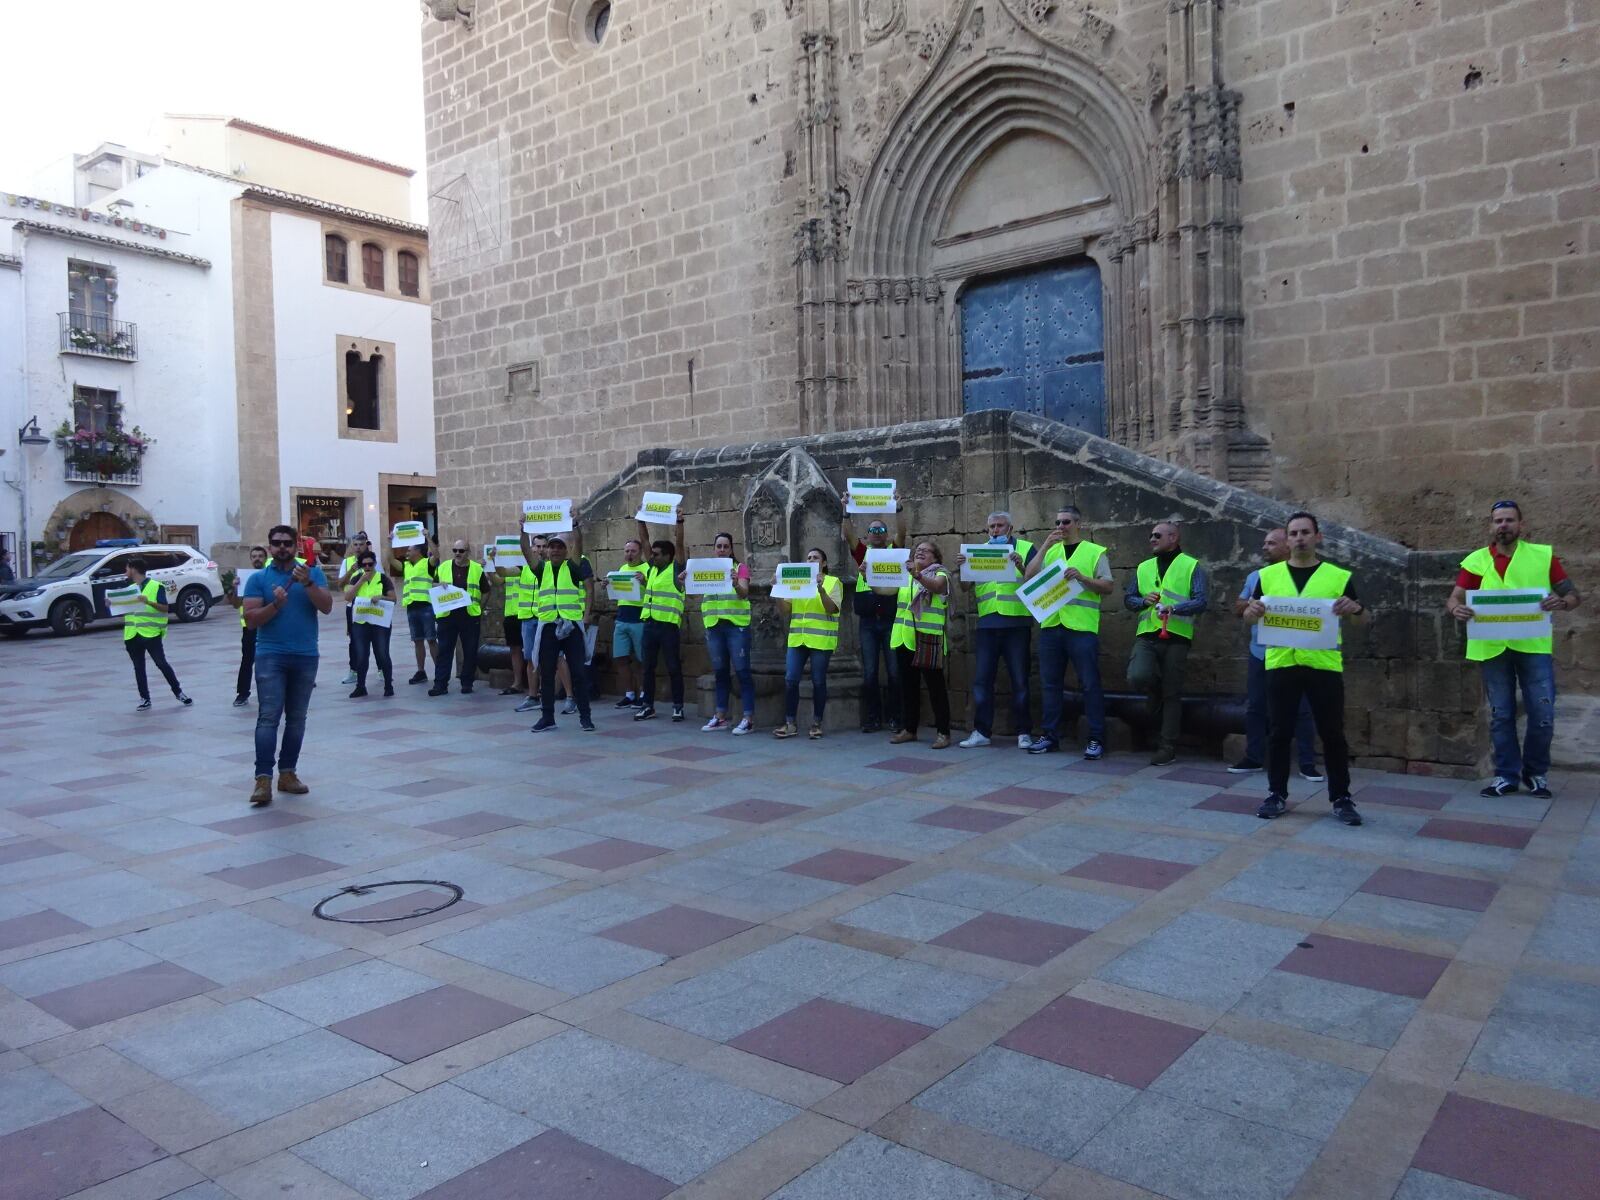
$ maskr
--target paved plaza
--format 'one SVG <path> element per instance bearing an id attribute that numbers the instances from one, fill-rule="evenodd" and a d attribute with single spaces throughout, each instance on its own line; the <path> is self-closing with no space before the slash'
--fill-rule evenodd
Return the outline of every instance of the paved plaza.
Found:
<path id="1" fill-rule="evenodd" d="M 491 689 L 434 699 L 402 676 L 397 698 L 346 699 L 342 626 L 330 618 L 301 772 L 312 794 L 248 809 L 254 707 L 230 708 L 239 626 L 227 610 L 169 634 L 169 655 L 196 705 L 182 710 L 156 683 L 154 711 L 140 714 L 117 630 L 0 645 L 0 1199 L 493 1199 L 1126 1200 L 1581 1200 L 1600 1196 L 1600 829 L 1593 778 L 1556 777 L 1557 801 L 1478 798 L 1476 783 L 1355 772 L 1363 829 L 1329 820 L 1325 793 L 1297 780 L 1293 811 L 1275 823 L 1253 817 L 1265 781 L 1196 760 L 1158 769 L 1123 754 L 1097 764 L 1006 749 L 935 752 L 849 732 L 816 742 L 731 737 L 597 707 L 598 732 L 538 735 Z M 367 926 L 316 919 L 312 908 L 350 882 L 382 880 L 451 880 L 465 896 L 436 915 Z M 337 901 L 340 915 L 395 916 L 434 902 L 439 889 L 413 884 Z"/>

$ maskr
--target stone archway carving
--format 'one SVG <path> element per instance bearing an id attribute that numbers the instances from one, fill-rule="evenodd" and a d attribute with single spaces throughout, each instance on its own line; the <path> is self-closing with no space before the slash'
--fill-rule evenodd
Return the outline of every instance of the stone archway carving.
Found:
<path id="1" fill-rule="evenodd" d="M 129 529 L 130 535 L 146 540 L 155 540 L 159 530 L 159 523 L 144 507 L 127 495 L 109 488 L 97 487 L 79 490 L 66 497 L 55 506 L 45 524 L 41 542 L 43 549 L 36 557 L 38 566 L 62 556 L 71 549 L 72 531 L 79 522 L 102 513 L 113 515 Z"/>

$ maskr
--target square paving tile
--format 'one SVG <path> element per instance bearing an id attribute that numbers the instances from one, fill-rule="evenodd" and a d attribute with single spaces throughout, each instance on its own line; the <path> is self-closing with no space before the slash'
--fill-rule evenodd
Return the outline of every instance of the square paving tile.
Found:
<path id="1" fill-rule="evenodd" d="M 337 951 L 337 945 L 311 937 L 239 911 L 233 910 L 211 913 L 129 935 L 124 940 L 131 945 L 228 985 Z"/>
<path id="2" fill-rule="evenodd" d="M 1385 785 L 1369 785 L 1357 790 L 1352 798 L 1358 802 L 1389 805 L 1436 811 L 1443 808 L 1450 801 L 1450 795 L 1445 792 L 1429 791 Z"/>
<path id="3" fill-rule="evenodd" d="M 59 854 L 63 852 L 61 848 L 43 839 L 18 838 L 0 843 L 0 865 L 41 857 Z"/>
<path id="4" fill-rule="evenodd" d="M 1160 777 L 1165 780 L 1183 783 L 1192 783 L 1222 787 L 1234 782 L 1234 777 L 1224 768 L 1186 766 L 1164 772 Z"/>
<path id="5" fill-rule="evenodd" d="M 934 1031 L 927 1026 L 819 998 L 808 1002 L 731 1040 L 730 1046 L 842 1083 L 851 1083 Z"/>
<path id="6" fill-rule="evenodd" d="M 225 1006 L 149 1026 L 109 1043 L 112 1050 L 158 1076 L 173 1079 L 256 1051 L 310 1031 L 312 1024 L 250 998 Z"/>
<path id="7" fill-rule="evenodd" d="M 910 864 L 908 860 L 836 848 L 781 868 L 788 872 L 847 885 L 866 883 Z"/>
<path id="8" fill-rule="evenodd" d="M 1331 922 L 1392 930 L 1436 939 L 1460 946 L 1478 923 L 1481 914 L 1469 910 L 1418 902 L 1359 891 L 1345 902 L 1332 916 Z"/>
<path id="9" fill-rule="evenodd" d="M 343 865 L 310 855 L 292 853 L 257 863 L 208 872 L 209 877 L 250 890 L 273 886 L 311 875 L 337 869 Z"/>
<path id="10" fill-rule="evenodd" d="M 1431 818 L 1418 830 L 1417 837 L 1468 843 L 1517 850 L 1525 848 L 1533 833 L 1533 829 L 1446 818 Z"/>
<path id="11" fill-rule="evenodd" d="M 627 1011 L 717 1042 L 725 1042 L 786 1013 L 816 994 L 817 988 L 786 987 L 754 980 L 724 968 L 698 975 L 661 989 L 629 1005 Z M 861 1004 L 876 1011 L 883 1011 L 868 1004 Z M 848 996 L 839 995 L 834 998 L 849 1000 Z"/>
<path id="12" fill-rule="evenodd" d="M 1063 995 L 999 1039 L 1000 1046 L 1137 1088 L 1147 1087 L 1202 1036 L 1200 1030 L 1070 996 Z"/>
<path id="13" fill-rule="evenodd" d="M 1301 938 L 1299 932 L 1205 913 L 1186 912 L 1099 970 L 1099 979 L 1220 1009 L 1229 1008 L 1276 966 Z"/>
<path id="14" fill-rule="evenodd" d="M 1483 1028 L 1467 1062 L 1468 1070 L 1528 1081 L 1600 1101 L 1600 988 L 1576 981 L 1520 973 L 1514 976 Z"/>
<path id="15" fill-rule="evenodd" d="M 652 752 L 653 757 L 683 762 L 702 761 L 733 755 L 737 751 L 698 746 L 686 746 L 667 750 L 660 750 Z"/>
<path id="16" fill-rule="evenodd" d="M 1415 999 L 1351 985 L 1274 970 L 1252 988 L 1231 1010 L 1237 1014 L 1258 1018 L 1328 1036 L 1385 1049 L 1393 1046 L 1421 1004 Z"/>
<path id="17" fill-rule="evenodd" d="M 1137 773 L 1147 765 L 1131 758 L 1121 758 L 1105 758 L 1094 760 L 1079 758 L 1073 759 L 1064 764 L 1062 769 L 1112 777 L 1121 777 Z"/>
<path id="18" fill-rule="evenodd" d="M 1102 853 L 1064 873 L 1070 876 L 1153 890 L 1164 889 L 1193 870 L 1193 866 L 1141 857 L 1109 853 Z"/>
<path id="19" fill-rule="evenodd" d="M 904 884 L 897 889 L 899 894 L 977 910 L 994 909 L 1035 889 L 1037 885 L 1031 881 L 1014 879 L 974 870 L 960 869 L 943 871 L 915 882 Z"/>
<path id="20" fill-rule="evenodd" d="M 895 959 L 883 967 L 845 982 L 830 991 L 826 998 L 878 1013 L 936 1028 L 948 1023 L 1003 987 L 1001 981 L 905 959 Z"/>
<path id="21" fill-rule="evenodd" d="M 1320 1141 L 1328 1139 L 1368 1078 L 1360 1072 L 1216 1035 L 1206 1035 L 1149 1086 L 1151 1090 L 1199 1106 Z"/>
<path id="22" fill-rule="evenodd" d="M 675 1184 L 553 1128 L 423 1193 L 423 1200 L 657 1200 L 675 1189 Z"/>
<path id="23" fill-rule="evenodd" d="M 104 806 L 107 801 L 84 796 L 73 797 L 34 802 L 17 806 L 12 810 L 21 815 L 37 819 Z"/>
<path id="24" fill-rule="evenodd" d="M 218 1112 L 243 1125 L 254 1124 L 336 1093 L 397 1066 L 392 1058 L 319 1028 L 239 1057 L 204 1067 L 176 1080 L 176 1084 Z"/>
<path id="25" fill-rule="evenodd" d="M 913 941 L 929 941 L 961 925 L 980 914 L 974 909 L 912 896 L 894 894 L 873 900 L 835 918 L 839 923 Z"/>
<path id="26" fill-rule="evenodd" d="M 982 834 L 993 831 L 1021 818 L 1017 815 L 996 812 L 989 810 L 956 805 L 947 807 L 918 818 L 915 823 Z"/>
<path id="27" fill-rule="evenodd" d="M 0 951 L 5 951 L 85 930 L 91 927 L 51 909 L 43 910 L 0 921 Z"/>
<path id="28" fill-rule="evenodd" d="M 1600 1162 L 1600 1130 L 1450 1093 L 1446 1097 L 1412 1161 L 1414 1167 L 1515 1196 L 1522 1200 L 1569 1200 L 1596 1195 L 1597 1166 Z"/>
<path id="29" fill-rule="evenodd" d="M 771 1195 L 770 1200 L 869 1200 L 873 1198 L 914 1200 L 1025 1200 L 1023 1192 L 864 1132 Z"/>
<path id="30" fill-rule="evenodd" d="M 1062 926 L 1039 920 L 989 912 L 981 915 L 932 940 L 933 944 L 1032 966 L 1039 966 L 1088 936 L 1090 931 Z"/>
<path id="31" fill-rule="evenodd" d="M 462 778 L 442 778 L 418 780 L 383 789 L 392 794 L 419 798 L 440 795 L 474 786 L 474 781 Z"/>
<path id="32" fill-rule="evenodd" d="M 1375 871 L 1359 890 L 1366 893 L 1479 912 L 1486 911 L 1498 891 L 1498 886 L 1490 882 L 1390 866 L 1384 866 Z"/>
<path id="33" fill-rule="evenodd" d="M 1236 792 L 1224 791 L 1215 794 L 1191 806 L 1197 810 L 1254 816 L 1260 804 L 1260 798 L 1241 794 Z"/>
<path id="34" fill-rule="evenodd" d="M 411 1062 L 528 1016 L 525 1010 L 453 985 L 443 985 L 346 1019 L 329 1027 L 331 1031 L 402 1062 Z"/>
<path id="35" fill-rule="evenodd" d="M 326 1026 L 436 987 L 439 981 L 424 975 L 375 959 L 358 963 L 263 993 L 258 998 L 263 1002 L 317 1026 Z"/>
<path id="36" fill-rule="evenodd" d="M 663 909 L 600 931 L 599 936 L 672 957 L 682 956 L 716 943 L 752 927 L 750 923 L 686 906 L 671 905 Z"/>
<path id="37" fill-rule="evenodd" d="M 1369 865 L 1339 858 L 1280 850 L 1270 854 L 1248 867 L 1214 894 L 1219 899 L 1302 915 L 1328 917 L 1357 890 L 1372 872 Z"/>
<path id="38" fill-rule="evenodd" d="M 696 787 L 711 788 L 723 781 L 723 776 L 712 772 L 677 766 L 667 766 L 651 770 L 636 777 L 641 782 L 656 785 L 668 785 L 681 788 Z"/>
<path id="39" fill-rule="evenodd" d="M 915 758 L 900 756 L 865 764 L 867 768 L 909 775 L 921 775 L 933 773 L 953 764 L 953 760 L 936 761 L 924 758 Z"/>
<path id="40" fill-rule="evenodd" d="M 82 1029 L 154 1008 L 211 990 L 217 986 L 216 982 L 170 963 L 158 962 L 114 975 L 32 997 L 32 1004 L 75 1028 Z"/>
<path id="41" fill-rule="evenodd" d="M 0 1193 L 16 1200 L 57 1200 L 167 1157 L 161 1148 L 99 1107 L 87 1108 L 0 1137 L 0 1157 L 5 1176 Z"/>
<path id="42" fill-rule="evenodd" d="M 196 903 L 199 898 L 190 893 L 158 885 L 139 875 L 127 871 L 112 870 L 77 878 L 30 886 L 26 892 L 30 899 L 91 926 L 102 926 L 120 923 L 133 918 L 184 907 Z"/>
<path id="43" fill-rule="evenodd" d="M 90 1107 L 89 1103 L 73 1089 L 41 1067 L 31 1066 L 0 1074 L 0 1137 Z"/>
<path id="44" fill-rule="evenodd" d="M 808 811 L 806 806 L 763 799 L 748 799 L 705 810 L 705 815 L 714 816 L 751 823 L 761 824 L 777 820 L 795 813 Z"/>
<path id="45" fill-rule="evenodd" d="M 379 900 L 344 908 L 332 904 L 326 911 L 337 913 L 342 918 L 370 923 L 367 928 L 389 936 L 411 929 L 452 919 L 480 909 L 484 906 L 474 901 L 463 899 L 442 908 L 437 907 L 445 897 L 439 890 L 422 890 L 390 894 Z"/>
<path id="46" fill-rule="evenodd" d="M 486 811 L 478 811 L 417 826 L 422 830 L 457 838 L 464 838 L 492 832 L 522 824 L 517 818 Z"/>
<path id="47" fill-rule="evenodd" d="M 1600 897 L 1558 893 L 1529 943 L 1526 953 L 1530 956 L 1581 966 L 1600 967 Z"/>
<path id="48" fill-rule="evenodd" d="M 667 853 L 668 848 L 613 838 L 606 838 L 601 840 L 549 855 L 553 859 L 596 870 L 607 870 L 628 865 Z"/>
<path id="49" fill-rule="evenodd" d="M 1279 964 L 1279 970 L 1424 1000 L 1451 961 L 1445 958 L 1320 934 L 1311 934 Z"/>
<path id="50" fill-rule="evenodd" d="M 542 1123 L 561 1127 L 586 1108 L 612 1106 L 622 1095 L 677 1067 L 674 1063 L 595 1036 L 578 1029 L 569 1029 L 456 1077 L 455 1085 Z"/>
<path id="51" fill-rule="evenodd" d="M 1021 786 L 1007 786 L 976 797 L 976 800 L 996 804 L 1042 810 L 1055 806 L 1071 798 L 1071 794 Z"/>
<path id="52" fill-rule="evenodd" d="M 313 820 L 311 817 L 282 808 L 269 808 L 243 816 L 210 823 L 204 827 L 232 836 L 238 836 L 300 824 Z"/>

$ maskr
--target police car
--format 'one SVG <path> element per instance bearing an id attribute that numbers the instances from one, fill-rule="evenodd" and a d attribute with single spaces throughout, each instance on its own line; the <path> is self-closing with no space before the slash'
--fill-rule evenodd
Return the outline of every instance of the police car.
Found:
<path id="1" fill-rule="evenodd" d="M 179 622 L 203 621 L 211 606 L 224 598 L 217 565 L 191 546 L 176 544 L 140 544 L 130 538 L 98 542 L 94 548 L 75 551 L 39 570 L 33 577 L 0 584 L 0 636 L 21 637 L 30 629 L 48 627 L 63 636 L 82 633 L 92 621 L 115 619 L 108 606 L 105 593 L 127 586 L 126 562 L 135 556 L 144 558 L 149 577 L 167 587 L 172 617 Z"/>

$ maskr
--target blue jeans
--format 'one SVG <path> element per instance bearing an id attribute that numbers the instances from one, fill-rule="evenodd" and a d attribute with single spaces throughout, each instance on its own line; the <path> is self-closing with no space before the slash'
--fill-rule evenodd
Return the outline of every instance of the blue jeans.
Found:
<path id="1" fill-rule="evenodd" d="M 787 650 L 785 676 L 785 706 L 786 722 L 796 722 L 799 706 L 799 688 L 807 657 L 809 655 L 813 694 L 813 711 L 815 723 L 822 724 L 827 697 L 827 672 L 832 652 L 801 647 L 789 646 Z"/>
<path id="2" fill-rule="evenodd" d="M 1552 656 L 1507 649 L 1494 658 L 1481 663 L 1483 683 L 1490 708 L 1490 727 L 1495 775 L 1516 781 L 1521 774 L 1548 775 L 1554 724 L 1555 685 Z M 1517 690 L 1520 685 L 1527 728 L 1520 751 L 1517 736 Z"/>
<path id="3" fill-rule="evenodd" d="M 706 643 L 715 678 L 715 700 L 717 713 L 727 715 L 730 706 L 732 674 L 737 673 L 744 714 L 754 719 L 755 699 L 753 677 L 750 665 L 751 629 L 747 626 L 737 626 L 728 621 L 720 621 L 706 628 Z"/>
<path id="4" fill-rule="evenodd" d="M 1064 706 L 1064 685 L 1067 666 L 1071 664 L 1083 695 L 1090 740 L 1103 741 L 1105 737 L 1105 704 L 1098 664 L 1099 634 L 1055 626 L 1041 629 L 1039 651 L 1043 705 L 1042 718 L 1043 734 L 1059 739 Z"/>
<path id="5" fill-rule="evenodd" d="M 303 739 L 309 702 L 315 683 L 320 658 L 314 655 L 258 655 L 255 663 L 258 715 L 255 731 L 255 776 L 269 776 L 273 773 L 275 751 L 277 769 L 293 771 L 296 767 Z M 284 722 L 281 749 L 276 746 L 279 721 Z"/>
<path id="6" fill-rule="evenodd" d="M 1265 766 L 1268 728 L 1266 668 L 1264 659 L 1258 659 L 1251 655 L 1247 678 L 1246 729 L 1245 760 L 1259 766 Z M 1295 733 L 1299 766 L 1314 768 L 1316 763 L 1315 735 L 1309 699 L 1302 696 L 1299 708 Z"/>
<path id="7" fill-rule="evenodd" d="M 1029 658 L 1030 626 L 980 629 L 975 630 L 975 663 L 972 687 L 975 709 L 975 729 L 985 737 L 993 736 L 995 693 L 999 662 L 1004 659 L 1011 688 L 1012 723 L 1016 734 L 1031 733 L 1029 685 Z"/>
<path id="8" fill-rule="evenodd" d="M 864 617 L 858 620 L 859 646 L 863 673 L 861 697 L 861 722 L 863 726 L 881 725 L 886 717 L 890 726 L 898 728 L 900 724 L 900 698 L 899 659 L 889 644 L 893 626 L 892 618 L 880 620 Z M 879 656 L 884 662 L 883 690 L 880 694 Z"/>

